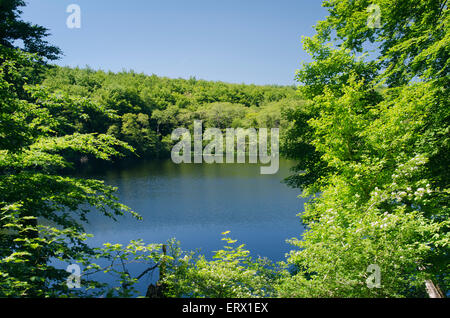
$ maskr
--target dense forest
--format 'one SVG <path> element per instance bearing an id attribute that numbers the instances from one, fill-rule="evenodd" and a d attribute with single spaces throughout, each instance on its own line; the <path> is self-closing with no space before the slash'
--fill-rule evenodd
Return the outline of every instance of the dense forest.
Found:
<path id="1" fill-rule="evenodd" d="M 171 79 L 128 72 L 117 73 L 60 67 L 51 64 L 62 52 L 45 40 L 49 30 L 21 19 L 22 0 L 3 0 L 0 4 L 0 297 L 133 297 L 139 294 L 134 285 L 149 272 L 158 269 L 159 283 L 149 286 L 148 297 L 445 297 L 449 291 L 449 150 L 450 145 L 449 64 L 450 33 L 447 0 L 387 0 L 323 1 L 329 16 L 315 25 L 315 36 L 303 38 L 303 47 L 312 57 L 313 62 L 303 64 L 297 72 L 298 88 L 231 84 L 191 79 Z M 92 207 L 109 219 L 128 212 L 139 218 L 139 214 L 118 201 L 115 189 L 98 180 L 79 178 L 60 173 L 75 166 L 81 156 L 107 161 L 135 155 L 153 157 L 166 156 L 171 147 L 170 134 L 174 127 L 191 125 L 194 119 L 202 119 L 207 127 L 281 127 L 281 154 L 296 161 L 297 165 L 286 183 L 299 189 L 308 200 L 300 218 L 307 228 L 301 237 L 288 241 L 294 246 L 284 262 L 275 263 L 265 258 L 255 257 L 241 244 L 232 239 L 229 232 L 222 233 L 225 246 L 211 257 L 182 249 L 176 240 L 146 244 L 140 237 L 126 245 L 105 242 L 103 246 L 91 247 L 83 227 Z M 55 266 L 55 259 L 62 264 L 82 264 L 81 289 L 68 287 L 66 267 Z M 383 22 L 376 29 L 367 23 L 369 3 L 379 5 Z M 90 279 L 91 274 L 102 271 L 117 276 L 120 284 L 111 286 Z M 132 262 L 145 263 L 148 269 L 134 276 L 125 267 Z M 373 275 L 373 268 L 380 270 L 381 284 Z M 375 53 L 368 54 L 367 44 L 376 45 Z"/>
<path id="2" fill-rule="evenodd" d="M 194 120 L 201 120 L 204 127 L 224 128 L 277 127 L 287 127 L 287 122 L 281 114 L 286 111 L 302 105 L 303 101 L 296 92 L 295 87 L 263 86 L 210 82 L 193 78 L 188 80 L 163 78 L 130 72 L 117 73 L 79 69 L 54 67 L 45 73 L 41 86 L 57 98 L 89 100 L 105 110 L 107 115 L 97 112 L 88 104 L 83 108 L 64 110 L 59 116 L 66 118 L 67 126 L 63 133 L 105 133 L 125 141 L 136 149 L 136 154 L 140 157 L 161 157 L 168 156 L 173 145 L 170 135 L 175 128 L 180 127 L 192 128 Z"/>

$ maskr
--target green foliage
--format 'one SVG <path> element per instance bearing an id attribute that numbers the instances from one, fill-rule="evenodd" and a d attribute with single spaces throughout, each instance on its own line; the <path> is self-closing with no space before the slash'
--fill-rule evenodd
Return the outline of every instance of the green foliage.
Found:
<path id="1" fill-rule="evenodd" d="M 300 96 L 290 87 L 243 85 L 197 80 L 170 79 L 129 72 L 114 74 L 88 69 L 48 68 L 42 86 L 34 85 L 43 66 L 43 58 L 53 59 L 60 52 L 42 40 L 47 30 L 18 20 L 22 1 L 1 1 L 0 10 L 0 111 L 0 297 L 45 297 L 91 296 L 128 297 L 137 295 L 136 283 L 147 274 L 159 269 L 160 286 L 164 297 L 426 297 L 425 282 L 435 284 L 447 295 L 449 290 L 449 122 L 449 14 L 446 0 L 415 1 L 411 0 L 328 0 L 323 2 L 330 15 L 316 24 L 317 35 L 303 38 L 304 47 L 314 61 L 302 65 L 297 75 Z M 205 127 L 282 127 L 282 153 L 299 161 L 287 183 L 301 189 L 309 200 L 301 217 L 307 228 L 302 237 L 288 240 L 296 248 L 288 255 L 286 264 L 274 264 L 265 259 L 251 257 L 250 252 L 223 233 L 226 245 L 209 259 L 195 252 L 182 251 L 177 241 L 171 239 L 166 246 L 133 241 L 126 245 L 106 243 L 101 249 L 87 246 L 83 224 L 92 208 L 112 219 L 131 210 L 117 201 L 115 190 L 102 182 L 58 175 L 60 171 L 74 166 L 73 159 L 85 155 L 102 160 L 110 160 L 132 153 L 135 147 L 140 155 L 157 156 L 168 150 L 172 128 L 181 126 L 191 128 L 193 119 L 203 119 Z M 83 290 L 69 290 L 65 283 L 68 273 L 55 265 L 54 261 L 84 264 Z M 371 28 L 367 23 L 370 3 L 381 8 L 381 28 Z M 107 286 L 89 278 L 99 272 L 116 275 L 120 286 Z M 369 288 L 370 264 L 380 267 L 381 287 Z M 135 276 L 126 267 L 133 263 L 143 263 L 147 269 Z M 24 50 L 38 54 L 29 54 L 13 48 L 13 41 L 24 39 Z"/>
<path id="2" fill-rule="evenodd" d="M 80 296 L 131 297 L 139 296 L 139 292 L 135 286 L 139 281 L 144 276 L 155 271 L 162 262 L 168 262 L 174 258 L 169 255 L 165 255 L 162 251 L 162 244 L 146 244 L 142 240 L 132 241 L 127 245 L 104 243 L 103 247 L 94 249 L 95 253 L 95 257 L 82 259 L 79 262 L 85 267 L 82 273 L 83 281 L 82 279 L 83 289 L 76 292 L 76 296 Z M 108 274 L 116 278 L 118 286 L 103 284 L 95 284 L 88 278 L 97 273 Z M 132 264 L 140 264 L 146 269 L 134 277 L 130 272 L 128 268 Z M 168 242 L 170 247 L 175 242 L 172 240 Z"/>
<path id="3" fill-rule="evenodd" d="M 156 133 L 151 130 L 149 126 L 149 116 L 145 114 L 140 113 L 136 114 L 127 113 L 122 116 L 122 124 L 121 133 L 122 139 L 126 141 L 131 145 L 140 150 L 141 153 L 145 154 L 151 152 L 155 153 L 157 151 L 156 146 L 159 141 L 158 141 Z"/>
<path id="4" fill-rule="evenodd" d="M 183 251 L 180 247 L 180 243 L 173 238 L 164 244 L 145 244 L 142 240 L 132 241 L 128 245 L 106 243 L 100 248 L 93 249 L 95 253 L 89 257 L 79 258 L 78 263 L 83 265 L 82 280 L 83 289 L 67 291 L 64 296 L 77 296 L 90 297 L 94 296 L 115 297 L 140 297 L 145 296 L 136 288 L 136 284 L 145 277 L 151 275 L 153 280 L 158 279 L 157 286 L 162 289 L 162 297 L 198 297 L 203 298 L 246 297 L 266 297 L 275 295 L 274 287 L 279 279 L 286 275 L 284 266 L 272 264 L 269 260 L 261 258 L 251 259 L 249 251 L 244 249 L 244 245 L 235 246 L 236 241 L 227 236 L 228 230 L 222 239 L 227 242 L 223 249 L 215 252 L 211 261 L 197 251 Z M 99 274 L 107 274 L 115 278 L 116 285 L 101 284 L 90 278 Z M 141 273 L 133 273 L 129 268 L 134 264 L 140 264 Z"/>
<path id="5" fill-rule="evenodd" d="M 197 255 L 193 253 L 185 254 L 183 258 L 179 257 L 179 265 L 171 267 L 164 277 L 164 282 L 167 286 L 166 296 L 173 297 L 228 298 L 233 298 L 266 297 L 274 295 L 274 291 L 273 286 L 277 278 L 281 275 L 281 271 L 275 267 L 269 260 L 261 258 L 256 259 L 252 259 L 248 250 L 244 249 L 244 244 L 235 247 L 236 240 L 233 240 L 227 236 L 229 231 L 222 233 L 225 236 L 221 239 L 227 243 L 223 249 L 215 252 L 212 260 L 207 260 L 204 255 Z"/>
<path id="6" fill-rule="evenodd" d="M 61 99 L 72 99 L 71 105 L 76 106 L 74 110 L 70 109 L 58 115 L 67 122 L 67 128 L 82 133 L 107 133 L 127 142 L 135 148 L 138 155 L 148 157 L 169 156 L 171 143 L 170 135 L 174 129 L 179 127 L 192 128 L 193 120 L 198 119 L 204 120 L 204 127 L 216 127 L 224 129 L 230 127 L 280 127 L 288 123 L 280 117 L 283 108 L 294 108 L 302 103 L 293 87 L 262 86 L 214 82 L 192 79 L 170 79 L 130 72 L 114 73 L 86 69 L 54 67 L 48 70 L 42 85 Z M 85 116 L 78 115 L 81 110 Z"/>
<path id="7" fill-rule="evenodd" d="M 85 243 L 87 236 L 84 232 L 82 224 L 91 208 L 96 208 L 100 213 L 113 218 L 131 209 L 119 203 L 114 195 L 115 189 L 99 181 L 60 176 L 57 172 L 64 168 L 69 168 L 74 165 L 67 157 L 68 153 L 89 155 L 97 159 L 108 160 L 120 156 L 123 150 L 134 151 L 127 144 L 109 135 L 92 133 L 88 134 L 70 133 L 70 127 L 65 117 L 52 114 L 60 114 L 69 109 L 74 109 L 73 99 L 55 96 L 36 86 L 30 87 L 14 81 L 23 72 L 23 68 L 33 64 L 35 58 L 20 51 L 1 47 L 0 66 L 0 137 L 0 214 L 1 233 L 0 250 L 0 296 L 56 296 L 68 292 L 64 282 L 68 275 L 64 270 L 56 268 L 52 260 L 58 259 L 66 263 L 72 263 L 75 259 L 93 254 L 93 250 Z M 102 110 L 89 102 L 79 101 L 89 109 Z M 77 113 L 81 118 L 85 114 L 82 107 Z M 110 114 L 106 111 L 102 113 L 106 118 Z M 23 94 L 27 99 L 20 98 Z"/>
<path id="8" fill-rule="evenodd" d="M 325 20 L 318 23 L 316 29 L 318 38 L 323 41 L 335 40 L 341 43 L 342 47 L 361 52 L 367 49 L 367 42 L 378 44 L 377 56 L 376 60 L 380 70 L 383 69 L 383 77 L 393 86 L 405 84 L 417 76 L 428 80 L 442 78 L 448 76 L 449 68 L 449 20 L 448 4 L 446 0 L 432 0 L 426 1 L 404 0 L 400 1 L 386 0 L 357 0 L 349 2 L 338 0 L 328 0 L 323 2 L 323 6 L 328 8 L 330 14 Z M 367 22 L 370 13 L 367 9 L 371 4 L 379 6 L 381 15 L 381 28 L 371 28 Z"/>
<path id="9" fill-rule="evenodd" d="M 308 101 L 303 108 L 286 113 L 293 122 L 285 133 L 283 149 L 287 156 L 298 160 L 297 174 L 288 179 L 289 184 L 303 188 L 303 196 L 311 196 L 305 212 L 300 216 L 308 228 L 301 238 L 289 241 L 300 249 L 291 252 L 288 262 L 296 266 L 297 274 L 287 278 L 276 288 L 282 297 L 422 297 L 426 296 L 425 281 L 432 282 L 441 288 L 444 294 L 448 293 L 449 225 L 448 179 L 449 154 L 448 53 L 448 9 L 445 1 L 348 1 L 323 1 L 331 14 L 316 25 L 317 35 L 303 39 L 305 49 L 313 56 L 313 62 L 304 65 L 297 73 L 298 80 L 304 84 L 299 91 Z M 366 286 L 367 268 L 372 263 L 381 268 L 381 288 L 370 289 Z M 371 2 L 381 7 L 382 28 L 371 28 L 367 26 L 368 13 L 366 9 Z M 370 42 L 377 43 L 380 48 L 372 60 L 368 61 L 367 47 Z"/>
<path id="10" fill-rule="evenodd" d="M 25 1 L 21 0 L 2 0 L 0 3 L 0 45 L 9 48 L 17 48 L 16 43 L 17 40 L 23 40 L 23 47 L 21 47 L 24 51 L 37 54 L 42 57 L 52 60 L 57 59 L 61 53 L 60 49 L 51 45 L 46 41 L 43 38 L 49 35 L 48 30 L 44 27 L 20 20 L 21 10 L 18 8 L 25 6 Z"/>

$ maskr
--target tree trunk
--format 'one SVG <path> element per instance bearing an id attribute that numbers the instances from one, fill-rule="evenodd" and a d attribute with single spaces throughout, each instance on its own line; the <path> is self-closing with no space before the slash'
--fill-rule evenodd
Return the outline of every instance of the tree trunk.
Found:
<path id="1" fill-rule="evenodd" d="M 161 262 L 160 266 L 159 279 L 156 285 L 152 284 L 150 284 L 147 290 L 146 297 L 153 298 L 165 298 L 165 294 L 164 293 L 165 289 L 165 285 L 163 282 L 163 280 L 165 276 L 166 266 L 165 262 L 165 258 L 163 256 L 163 260 Z M 162 245 L 163 255 L 166 256 L 167 250 L 166 245 Z"/>
<path id="2" fill-rule="evenodd" d="M 439 287 L 431 280 L 426 280 L 425 283 L 425 287 L 428 294 L 430 298 L 445 298 L 444 294 L 443 293 Z"/>

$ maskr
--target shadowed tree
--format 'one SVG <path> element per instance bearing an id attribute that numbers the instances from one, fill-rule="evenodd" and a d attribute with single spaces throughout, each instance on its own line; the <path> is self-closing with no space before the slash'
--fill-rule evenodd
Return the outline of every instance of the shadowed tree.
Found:
<path id="1" fill-rule="evenodd" d="M 36 53 L 40 56 L 50 60 L 56 60 L 62 53 L 60 49 L 48 43 L 48 42 L 43 39 L 49 35 L 48 30 L 44 27 L 21 20 L 19 15 L 23 12 L 19 9 L 27 4 L 22 0 L 0 0 L 0 44 L 9 48 L 19 48 L 30 53 Z"/>

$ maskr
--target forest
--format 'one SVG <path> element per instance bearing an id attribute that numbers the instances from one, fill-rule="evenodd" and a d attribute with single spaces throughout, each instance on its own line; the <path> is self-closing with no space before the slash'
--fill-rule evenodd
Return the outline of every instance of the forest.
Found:
<path id="1" fill-rule="evenodd" d="M 297 93 L 295 87 L 265 86 L 211 82 L 191 78 L 187 80 L 163 78 L 153 75 L 137 74 L 133 71 L 118 73 L 96 71 L 89 69 L 76 69 L 53 67 L 43 75 L 44 79 L 40 84 L 51 94 L 62 100 L 67 99 L 87 100 L 103 108 L 108 115 L 103 115 L 88 108 L 79 108 L 75 114 L 72 109 L 68 109 L 62 114 L 68 122 L 66 133 L 101 133 L 110 135 L 126 142 L 136 150 L 134 156 L 154 158 L 168 156 L 173 145 L 170 135 L 175 128 L 182 127 L 192 129 L 194 120 L 201 120 L 205 128 L 211 127 L 222 129 L 228 128 L 273 127 L 287 127 L 287 120 L 280 114 L 300 106 L 305 103 Z"/>
<path id="2" fill-rule="evenodd" d="M 449 94 L 450 38 L 448 5 L 446 0 L 328 0 L 322 4 L 328 11 L 327 17 L 314 26 L 315 35 L 302 38 L 303 48 L 312 57 L 312 62 L 301 64 L 296 74 L 297 87 L 234 84 L 196 79 L 173 79 L 129 71 L 116 73 L 88 68 L 59 67 L 53 63 L 63 52 L 45 40 L 51 30 L 21 19 L 22 0 L 1 0 L 0 8 L 0 297 L 196 297 L 217 298 L 260 297 L 303 298 L 356 297 L 446 297 L 449 292 L 449 179 L 450 115 Z M 126 245 L 108 241 L 97 247 L 91 247 L 84 226 L 92 207 L 105 217 L 114 219 L 126 213 L 141 219 L 140 214 L 118 201 L 117 189 L 100 180 L 74 177 L 64 172 L 75 169 L 82 159 L 117 162 L 125 158 L 159 158 L 169 156 L 173 142 L 169 136 L 175 127 L 191 128 L 195 119 L 201 119 L 206 127 L 253 127 L 280 128 L 280 152 L 285 157 L 296 161 L 296 165 L 285 182 L 308 199 L 300 219 L 307 229 L 297 238 L 288 240 L 293 248 L 282 263 L 255 256 L 228 231 L 222 233 L 225 246 L 211 257 L 192 251 L 183 251 L 179 241 L 147 242 L 138 237 Z M 81 288 L 72 288 L 67 282 L 69 272 L 57 264 L 82 264 Z M 157 271 L 159 278 L 142 296 L 135 288 L 136 283 L 151 271 Z M 381 27 L 374 28 L 367 24 L 369 4 L 378 4 L 382 15 Z M 89 278 L 98 271 L 115 275 L 120 283 L 113 286 Z M 130 263 L 144 263 L 147 269 L 137 276 L 126 269 Z M 381 272 L 381 284 L 372 274 L 373 265 Z"/>

